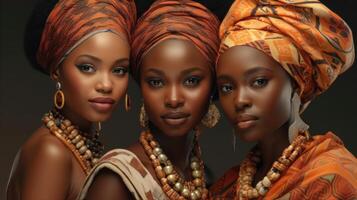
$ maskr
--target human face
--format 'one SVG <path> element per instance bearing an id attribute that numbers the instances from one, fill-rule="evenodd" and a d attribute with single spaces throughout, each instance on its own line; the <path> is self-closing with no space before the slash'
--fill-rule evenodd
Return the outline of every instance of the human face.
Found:
<path id="1" fill-rule="evenodd" d="M 62 89 L 65 96 L 65 106 L 63 109 L 64 114 L 73 120 L 79 120 L 91 122 L 101 122 L 106 120 L 110 117 L 120 98 L 125 94 L 128 83 L 128 77 L 129 55 L 130 49 L 127 41 L 121 37 L 110 32 L 105 32 L 94 35 L 85 41 L 72 51 L 53 75 L 55 79 L 61 83 Z"/>
<path id="2" fill-rule="evenodd" d="M 198 124 L 207 110 L 212 87 L 213 75 L 210 69 L 209 63 L 191 42 L 178 39 L 169 39 L 161 42 L 151 49 L 143 58 L 140 68 L 140 78 L 141 90 L 144 102 L 145 108 L 151 123 L 164 134 L 168 136 L 175 137 L 184 136 Z"/>
<path id="3" fill-rule="evenodd" d="M 220 102 L 227 117 L 241 139 L 247 141 L 258 141 L 270 136 L 285 124 L 289 119 L 291 109 L 292 85 L 289 76 L 281 66 L 272 58 L 261 51 L 248 46 L 236 46 L 229 49 L 220 56 L 217 69 L 217 80 L 220 99 Z"/>

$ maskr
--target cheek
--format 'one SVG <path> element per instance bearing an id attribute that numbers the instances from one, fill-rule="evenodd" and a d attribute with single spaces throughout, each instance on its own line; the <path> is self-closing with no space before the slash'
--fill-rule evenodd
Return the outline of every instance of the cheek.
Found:
<path id="1" fill-rule="evenodd" d="M 224 113 L 228 119 L 231 123 L 234 123 L 235 107 L 233 100 L 233 94 L 229 94 L 224 96 L 220 95 L 220 103 L 224 112 Z"/>
<path id="2" fill-rule="evenodd" d="M 63 90 L 66 96 L 66 99 L 70 102 L 81 102 L 88 99 L 85 99 L 90 92 L 90 91 L 92 83 L 91 79 L 88 78 L 80 74 L 80 72 L 79 72 L 74 69 L 65 69 L 63 75 L 63 80 L 62 78 L 63 84 Z"/>
<path id="3" fill-rule="evenodd" d="M 290 96 L 291 96 L 289 88 L 284 88 L 280 87 L 271 88 L 271 90 L 267 92 L 264 96 L 266 96 L 265 101 L 261 101 L 262 108 L 263 110 L 264 108 L 267 121 L 272 121 L 269 123 L 273 124 L 277 124 L 280 126 L 287 121 L 290 115 Z"/>
<path id="4" fill-rule="evenodd" d="M 116 77 L 113 78 L 114 82 L 113 80 L 114 87 L 113 88 L 114 94 L 114 98 L 118 101 L 122 98 L 127 91 L 128 85 L 128 76 L 120 78 Z"/>

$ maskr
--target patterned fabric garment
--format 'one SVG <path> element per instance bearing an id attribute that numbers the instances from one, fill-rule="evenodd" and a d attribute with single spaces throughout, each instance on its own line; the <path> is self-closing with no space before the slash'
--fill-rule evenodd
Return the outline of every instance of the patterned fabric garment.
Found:
<path id="1" fill-rule="evenodd" d="M 142 200 L 166 200 L 167 198 L 165 194 L 162 190 L 160 186 L 154 179 L 135 154 L 127 150 L 123 149 L 114 149 L 102 157 L 100 161 L 92 170 L 90 174 L 87 178 L 79 197 L 80 200 L 85 199 L 87 193 L 89 188 L 98 172 L 104 168 L 108 169 L 112 171 L 116 174 L 121 177 L 125 185 L 131 193 L 135 199 Z"/>
<path id="2" fill-rule="evenodd" d="M 37 54 L 37 59 L 42 68 L 42 70 L 48 74 L 57 67 L 74 48 L 87 39 L 97 33 L 106 31 L 110 31 L 122 37 L 130 43 L 130 35 L 136 19 L 136 9 L 134 0 L 59 0 L 59 1 L 49 15 L 46 22 Z"/>
<path id="3" fill-rule="evenodd" d="M 205 7 L 199 3 L 189 0 L 157 0 L 152 5 L 142 16 L 138 21 L 133 36 L 131 62 L 131 71 L 135 79 L 138 79 L 139 66 L 144 55 L 157 44 L 162 41 L 167 39 L 176 38 L 192 42 L 211 64 L 212 70 L 214 72 L 214 63 L 217 56 L 219 45 L 218 30 L 219 26 L 219 22 L 216 16 Z"/>
<path id="4" fill-rule="evenodd" d="M 231 7 L 220 27 L 220 31 L 221 45 L 219 54 L 221 54 L 230 47 L 246 45 L 262 51 L 277 61 L 290 75 L 295 80 L 299 87 L 299 94 L 303 104 L 307 103 L 330 86 L 337 77 L 340 74 L 349 68 L 352 64 L 355 56 L 353 42 L 352 33 L 348 25 L 337 15 L 317 0 L 236 0 Z"/>
<path id="5" fill-rule="evenodd" d="M 264 199 L 273 199 L 296 200 L 309 199 L 313 200 L 338 199 L 348 200 L 357 199 L 357 159 L 343 145 L 342 141 L 336 136 L 330 132 L 324 135 L 314 136 L 312 141 L 307 146 L 302 154 L 284 173 L 278 181 L 274 183 L 272 187 L 265 196 Z M 231 199 L 235 199 L 236 187 L 239 170 L 239 165 L 230 170 L 210 188 L 211 199 L 221 200 Z"/>

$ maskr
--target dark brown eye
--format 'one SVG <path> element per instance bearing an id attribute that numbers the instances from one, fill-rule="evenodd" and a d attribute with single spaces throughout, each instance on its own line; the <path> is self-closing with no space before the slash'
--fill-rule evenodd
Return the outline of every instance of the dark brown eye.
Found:
<path id="1" fill-rule="evenodd" d="M 191 87 L 193 87 L 199 84 L 201 80 L 201 78 L 194 76 L 188 78 L 184 81 L 184 85 Z"/>
<path id="2" fill-rule="evenodd" d="M 257 78 L 259 79 L 255 79 L 252 84 L 253 87 L 261 88 L 267 85 L 269 80 L 265 78 Z"/>
<path id="3" fill-rule="evenodd" d="M 87 73 L 92 73 L 96 71 L 96 70 L 93 65 L 89 64 L 79 64 L 75 66 L 81 71 Z"/>

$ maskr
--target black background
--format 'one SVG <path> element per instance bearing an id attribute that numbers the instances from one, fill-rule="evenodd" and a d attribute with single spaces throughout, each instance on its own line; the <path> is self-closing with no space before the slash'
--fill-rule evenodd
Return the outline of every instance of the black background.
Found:
<path id="1" fill-rule="evenodd" d="M 0 58 L 1 67 L 0 80 L 0 157 L 1 162 L 0 169 L 0 198 L 4 197 L 5 189 L 13 160 L 22 143 L 30 136 L 33 131 L 41 125 L 41 116 L 51 108 L 55 84 L 46 76 L 31 68 L 29 63 L 26 59 L 23 49 L 23 38 L 26 23 L 36 0 L 1 0 L 0 11 L 1 45 Z M 339 77 L 329 90 L 313 101 L 303 115 L 304 120 L 310 125 L 312 134 L 322 133 L 333 131 L 343 140 L 347 148 L 356 156 L 357 152 L 357 105 L 357 69 L 355 65 Z M 218 178 L 224 171 L 240 161 L 253 144 L 245 144 L 240 141 L 237 142 L 236 153 L 232 148 L 232 129 L 223 116 L 217 127 L 210 130 L 204 130 L 201 140 L 204 162 L 210 167 L 214 174 L 214 178 Z M 135 82 L 131 81 L 129 85 L 129 92 L 133 101 L 133 109 L 129 112 L 124 112 L 123 101 L 111 120 L 103 124 L 102 138 L 106 146 L 106 150 L 117 147 L 122 148 L 137 140 L 140 130 L 138 123 L 138 110 L 141 103 L 141 99 L 138 88 Z M 331 0 L 322 2 L 343 17 L 350 26 L 353 32 L 357 31 L 356 12 L 353 0 Z M 232 1 L 222 0 L 200 0 L 222 19 L 229 7 Z M 147 8 L 153 1 L 145 0 L 136 1 L 139 14 Z"/>

